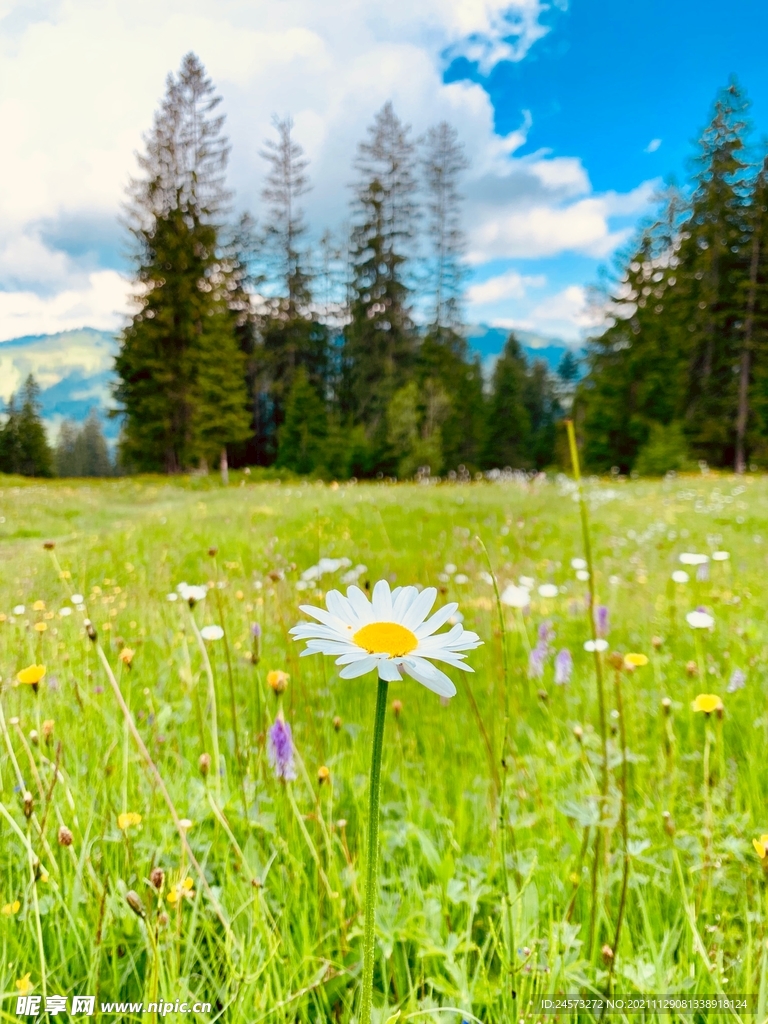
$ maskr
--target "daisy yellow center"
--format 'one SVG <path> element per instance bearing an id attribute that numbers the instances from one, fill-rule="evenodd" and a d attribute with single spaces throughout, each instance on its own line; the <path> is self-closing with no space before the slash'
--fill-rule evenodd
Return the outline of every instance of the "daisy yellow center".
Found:
<path id="1" fill-rule="evenodd" d="M 412 631 L 397 623 L 387 622 L 376 622 L 365 625 L 352 635 L 353 642 L 371 654 L 387 654 L 391 657 L 399 657 L 409 654 L 418 647 L 418 639 Z"/>

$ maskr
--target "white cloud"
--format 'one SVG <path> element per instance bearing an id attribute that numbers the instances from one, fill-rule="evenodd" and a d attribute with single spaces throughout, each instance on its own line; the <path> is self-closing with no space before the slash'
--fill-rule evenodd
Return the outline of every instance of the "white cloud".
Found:
<path id="1" fill-rule="evenodd" d="M 337 0 L 333 3 L 221 0 L 214 6 L 203 0 L 0 0 L 0 121 L 7 144 L 0 167 L 0 289 L 0 336 L 60 330 L 85 323 L 114 326 L 126 307 L 125 284 L 94 255 L 89 264 L 71 253 L 83 250 L 78 225 L 116 224 L 124 191 L 168 74 L 190 48 L 199 54 L 223 97 L 233 149 L 230 176 L 239 205 L 258 211 L 264 164 L 258 156 L 273 113 L 291 113 L 310 161 L 314 188 L 306 201 L 308 217 L 317 230 L 338 226 L 347 215 L 348 185 L 355 148 L 376 110 L 389 98 L 417 135 L 441 117 L 454 122 L 473 162 L 466 185 L 473 262 L 478 264 L 496 257 L 533 257 L 568 251 L 603 256 L 624 237 L 609 221 L 622 214 L 622 196 L 595 196 L 580 160 L 542 152 L 523 159 L 515 155 L 526 140 L 531 116 L 522 111 L 520 127 L 502 138 L 494 132 L 494 110 L 482 86 L 469 82 L 443 83 L 445 61 L 461 53 L 487 70 L 500 60 L 521 60 L 546 30 L 540 23 L 544 0 L 394 0 L 374 5 L 368 0 Z M 118 227 L 103 247 L 117 247 Z"/>
<path id="2" fill-rule="evenodd" d="M 546 284 L 546 278 L 542 275 L 525 276 L 514 270 L 510 270 L 483 282 L 470 286 L 467 291 L 467 301 L 470 306 L 480 306 L 511 298 L 520 299 L 525 296 L 529 287 L 540 288 Z"/>
<path id="3" fill-rule="evenodd" d="M 662 140 L 658 138 L 653 138 L 648 144 L 645 149 L 645 152 L 650 154 L 657 151 L 662 143 Z"/>
<path id="4" fill-rule="evenodd" d="M 127 281 L 114 270 L 92 272 L 79 286 L 62 290 L 52 295 L 42 296 L 30 291 L 0 292 L 0 342 L 22 336 L 52 333 L 87 326 L 103 330 L 111 330 L 119 328 L 128 305 L 130 288 Z"/>

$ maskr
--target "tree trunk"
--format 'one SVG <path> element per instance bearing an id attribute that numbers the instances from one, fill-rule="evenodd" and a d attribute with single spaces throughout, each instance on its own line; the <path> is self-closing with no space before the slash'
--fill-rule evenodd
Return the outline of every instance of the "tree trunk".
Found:
<path id="1" fill-rule="evenodd" d="M 748 396 L 751 365 L 751 354 L 757 272 L 759 260 L 759 232 L 756 224 L 753 239 L 750 272 L 750 285 L 747 303 L 747 314 L 744 327 L 744 339 L 741 352 L 739 376 L 738 411 L 737 410 L 735 469 L 736 474 L 743 474 L 746 468 L 745 455 L 745 439 L 748 416 Z"/>
<path id="2" fill-rule="evenodd" d="M 220 460 L 220 470 L 222 482 L 224 486 L 228 485 L 229 480 L 228 461 L 226 447 L 223 447 L 221 451 Z"/>

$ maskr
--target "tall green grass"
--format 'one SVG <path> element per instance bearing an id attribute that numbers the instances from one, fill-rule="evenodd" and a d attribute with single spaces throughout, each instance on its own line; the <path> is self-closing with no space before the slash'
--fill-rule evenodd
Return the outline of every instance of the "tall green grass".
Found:
<path id="1" fill-rule="evenodd" d="M 91 484 L 0 482 L 0 706 L 0 906 L 0 989 L 5 1019 L 15 1018 L 16 983 L 29 973 L 34 993 L 213 1003 L 211 1019 L 238 1022 L 353 1022 L 359 1002 L 365 826 L 375 679 L 340 680 L 331 659 L 303 658 L 287 636 L 302 603 L 319 603 L 344 570 L 297 588 L 302 572 L 326 555 L 367 566 L 359 581 L 437 585 L 441 600 L 459 600 L 465 623 L 486 641 L 469 659 L 475 670 L 448 705 L 410 679 L 391 686 L 385 734 L 374 1020 L 452 1021 L 589 1020 L 585 1012 L 542 1018 L 537 999 L 550 993 L 752 993 L 761 1021 L 768 1012 L 768 900 L 766 877 L 750 840 L 768 831 L 768 708 L 766 704 L 768 484 L 763 478 L 689 477 L 657 483 L 587 482 L 597 601 L 609 608 L 611 626 L 605 664 L 609 786 L 601 801 L 602 756 L 593 657 L 585 651 L 587 583 L 578 581 L 569 560 L 583 554 L 578 508 L 568 481 L 412 486 L 257 482 L 237 474 L 227 490 L 210 480 L 133 479 Z M 278 708 L 266 674 L 275 668 L 291 674 L 281 703 L 298 748 L 299 779 L 288 785 L 273 779 L 264 736 Z M 626 752 L 628 889 L 619 949 L 613 949 L 625 858 L 621 821 L 622 752 L 610 651 L 647 653 L 649 665 L 621 675 Z M 562 588 L 553 600 L 534 595 L 525 618 L 506 608 L 502 633 L 483 545 L 501 587 L 526 575 Z M 576 663 L 569 685 L 555 686 L 551 656 L 541 678 L 528 678 L 528 651 L 545 619 Z M 179 818 L 189 819 L 187 851 L 157 781 L 128 728 L 98 654 L 100 646 Z M 196 627 L 221 623 L 227 639 L 205 643 L 211 677 L 186 605 L 166 598 L 181 583 L 219 583 L 193 611 Z M 721 549 L 732 557 L 711 564 L 709 580 L 672 583 L 679 552 Z M 702 691 L 723 697 L 725 717 L 694 715 L 690 703 Z M 214 690 L 222 776 L 200 766 L 201 755 L 213 753 L 211 678 Z M 694 634 L 684 615 L 700 605 L 713 610 L 715 630 Z M 15 683 L 17 671 L 35 662 L 47 666 L 39 691 Z M 77 591 L 86 597 L 87 612 L 59 613 Z M 736 667 L 747 675 L 743 690 L 725 692 Z M 141 814 L 141 824 L 119 829 L 123 812 Z M 174 903 L 166 897 L 189 877 L 193 883 Z M 165 872 L 160 891 L 149 878 L 155 867 Z M 62 825 L 73 833 L 71 846 L 57 841 Z M 130 667 L 118 657 L 124 647 L 134 651 Z M 86 613 L 99 639 L 87 636 Z"/>

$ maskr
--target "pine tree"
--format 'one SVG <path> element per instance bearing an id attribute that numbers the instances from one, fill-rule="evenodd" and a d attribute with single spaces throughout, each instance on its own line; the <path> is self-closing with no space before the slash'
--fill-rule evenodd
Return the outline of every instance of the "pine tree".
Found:
<path id="1" fill-rule="evenodd" d="M 414 147 L 409 128 L 401 123 L 389 102 L 375 117 L 368 139 L 360 144 L 357 163 L 359 177 L 355 190 L 351 251 L 352 277 L 350 311 L 351 321 L 345 333 L 342 406 L 346 414 L 364 425 L 371 440 L 374 465 L 386 470 L 386 411 L 393 394 L 410 379 L 416 351 L 416 335 L 409 311 L 408 262 L 412 246 L 417 215 Z"/>
<path id="2" fill-rule="evenodd" d="M 747 456 L 763 465 L 768 464 L 768 157 L 766 157 L 752 185 L 747 213 L 749 240 L 745 246 L 749 270 L 740 283 L 740 296 L 745 312 L 741 333 L 741 350 L 739 364 L 739 383 L 736 436 L 735 471 L 742 474 L 746 468 Z"/>
<path id="3" fill-rule="evenodd" d="M 54 454 L 54 463 L 56 475 L 60 477 L 74 477 L 78 475 L 76 464 L 76 445 L 79 434 L 78 425 L 73 421 L 68 419 L 61 422 Z"/>
<path id="4" fill-rule="evenodd" d="M 5 420 L 0 429 L 0 472 L 8 474 L 16 474 L 20 473 L 21 458 L 18 427 L 18 413 L 15 395 L 11 395 L 5 410 Z"/>
<path id="5" fill-rule="evenodd" d="M 21 407 L 17 412 L 12 398 L 9 406 L 9 415 L 4 430 L 8 430 L 8 448 L 11 454 L 11 467 L 7 471 L 35 477 L 51 477 L 53 469 L 52 452 L 48 442 L 45 428 L 42 421 L 39 397 L 40 389 L 31 373 L 26 380 L 21 393 Z"/>
<path id="6" fill-rule="evenodd" d="M 312 310 L 311 280 L 308 268 L 309 258 L 304 248 L 307 229 L 300 200 L 311 189 L 303 149 L 293 138 L 293 123 L 290 117 L 273 121 L 278 136 L 277 140 L 267 140 L 260 155 L 268 162 L 268 173 L 262 197 L 269 207 L 262 256 L 265 266 L 265 279 L 274 294 L 267 301 L 267 311 L 260 326 L 260 340 L 256 350 L 257 389 L 261 396 L 262 421 L 261 425 L 259 461 L 268 462 L 275 458 L 280 430 L 286 415 L 287 403 L 299 369 L 303 367 L 317 395 L 326 398 L 329 374 L 329 333 L 327 327 L 316 318 Z"/>
<path id="7" fill-rule="evenodd" d="M 511 333 L 495 366 L 487 409 L 487 426 L 485 444 L 484 463 L 487 468 L 502 468 L 523 469 L 530 468 L 532 464 L 529 448 L 532 428 L 529 411 L 526 404 L 528 385 L 526 360 L 520 344 L 515 335 Z"/>
<path id="8" fill-rule="evenodd" d="M 431 297 L 431 323 L 433 332 L 439 336 L 444 331 L 458 332 L 462 324 L 461 303 L 465 270 L 463 263 L 466 241 L 461 225 L 461 196 L 459 190 L 460 174 L 468 168 L 469 164 L 455 128 L 444 121 L 428 130 L 425 140 L 422 164 L 427 202 L 427 235 L 430 245 L 428 263 Z"/>
<path id="9" fill-rule="evenodd" d="M 296 372 L 286 404 L 284 422 L 280 429 L 277 465 L 301 473 L 310 473 L 325 467 L 324 446 L 328 424 L 325 404 L 311 383 L 306 369 L 302 366 Z"/>
<path id="10" fill-rule="evenodd" d="M 141 308 L 123 334 L 116 365 L 119 381 L 114 393 L 125 419 L 122 438 L 123 458 L 137 468 L 175 472 L 205 460 L 210 450 L 209 423 L 210 409 L 205 398 L 212 386 L 198 380 L 200 367 L 209 365 L 211 348 L 218 347 L 220 364 L 214 391 L 225 390 L 242 414 L 227 421 L 215 440 L 220 447 L 243 436 L 242 422 L 247 422 L 245 386 L 236 335 L 237 314 L 229 306 L 231 269 L 220 246 L 221 223 L 229 197 L 223 182 L 230 147 L 222 132 L 224 117 L 216 112 L 220 100 L 197 57 L 187 54 L 177 77 L 169 76 L 166 93 L 139 163 L 145 177 L 130 184 L 130 225 L 136 245 L 136 276 L 141 289 L 135 299 Z"/>
<path id="11" fill-rule="evenodd" d="M 681 283 L 688 298 L 688 352 L 689 368 L 685 401 L 685 428 L 695 454 L 717 466 L 734 462 L 737 409 L 737 380 L 732 367 L 739 362 L 744 308 L 738 282 L 748 271 L 744 242 L 748 232 L 745 179 L 746 175 L 745 144 L 747 101 L 734 81 L 718 96 L 712 120 L 702 135 L 695 163 L 695 185 L 689 216 L 683 228 L 680 252 Z"/>

